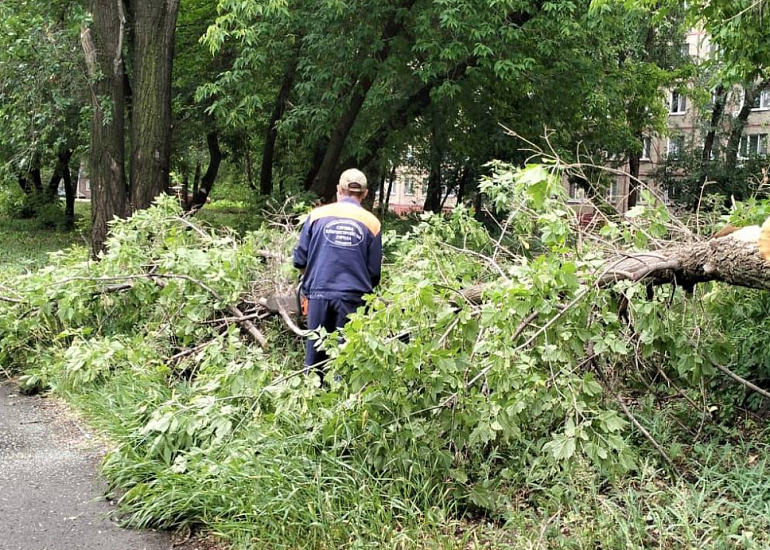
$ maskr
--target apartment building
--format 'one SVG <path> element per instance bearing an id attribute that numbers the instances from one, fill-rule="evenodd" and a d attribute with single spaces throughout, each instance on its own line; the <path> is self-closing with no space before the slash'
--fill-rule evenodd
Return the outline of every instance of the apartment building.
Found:
<path id="1" fill-rule="evenodd" d="M 412 212 L 421 212 L 426 199 L 428 180 L 428 173 L 410 165 L 404 165 L 397 168 L 388 201 L 389 210 L 399 215 L 405 215 Z M 451 190 L 444 201 L 444 209 L 448 210 L 453 208 L 456 204 L 456 194 Z"/>
<path id="2" fill-rule="evenodd" d="M 655 176 L 662 162 L 680 155 L 686 149 L 702 147 L 704 137 L 704 121 L 711 117 L 711 105 L 699 106 L 684 93 L 669 89 L 664 95 L 668 110 L 667 135 L 650 135 L 644 137 L 639 170 L 639 179 L 652 189 L 656 195 L 666 202 L 676 197 L 676 189 L 666 189 L 656 183 Z M 766 155 L 770 150 L 770 89 L 765 89 L 758 94 L 745 125 L 739 149 L 739 159 L 754 155 Z M 691 30 L 682 46 L 685 53 L 703 61 L 715 53 L 707 34 L 700 30 Z M 630 184 L 629 175 L 619 175 L 610 185 L 607 198 L 621 213 L 629 209 L 627 200 Z M 737 116 L 744 99 L 744 90 L 737 86 L 728 91 L 723 119 L 725 127 L 720 134 L 726 135 L 730 116 Z M 569 191 L 570 201 L 581 214 L 588 214 L 592 209 L 585 199 L 583 190 L 573 184 L 565 183 Z M 627 161 L 618 168 L 627 174 L 631 170 Z M 715 149 L 719 149 L 723 142 L 716 144 Z"/>

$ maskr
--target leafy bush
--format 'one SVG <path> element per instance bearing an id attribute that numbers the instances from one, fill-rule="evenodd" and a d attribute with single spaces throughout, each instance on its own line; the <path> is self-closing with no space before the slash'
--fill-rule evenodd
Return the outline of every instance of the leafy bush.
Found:
<path id="1" fill-rule="evenodd" d="M 26 194 L 17 186 L 5 186 L 0 188 L 0 217 L 5 217 L 13 219 L 25 219 L 34 218 L 38 228 L 45 229 L 52 229 L 61 228 L 64 223 L 64 208 L 58 197 L 51 197 L 43 193 L 35 192 Z"/>
<path id="2" fill-rule="evenodd" d="M 27 197 L 19 187 L 7 184 L 0 186 L 0 216 L 15 219 L 20 219 L 29 217 L 27 209 Z"/>

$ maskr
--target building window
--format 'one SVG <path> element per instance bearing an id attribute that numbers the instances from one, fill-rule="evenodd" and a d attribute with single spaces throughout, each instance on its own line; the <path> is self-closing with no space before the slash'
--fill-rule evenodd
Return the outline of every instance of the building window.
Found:
<path id="1" fill-rule="evenodd" d="M 414 179 L 410 176 L 406 176 L 404 184 L 404 190 L 405 195 L 414 195 L 415 191 L 414 186 Z"/>
<path id="2" fill-rule="evenodd" d="M 585 200 L 585 189 L 574 182 L 569 182 L 569 195 L 570 201 L 579 202 Z"/>
<path id="3" fill-rule="evenodd" d="M 674 90 L 671 94 L 670 102 L 669 104 L 670 114 L 684 114 L 686 110 L 686 96 Z"/>
<path id="4" fill-rule="evenodd" d="M 684 136 L 673 136 L 668 139 L 667 154 L 668 159 L 676 159 L 680 158 L 684 148 Z"/>
<path id="5" fill-rule="evenodd" d="M 770 109 L 770 89 L 764 89 L 757 93 L 754 99 L 754 104 L 752 108 L 754 110 L 766 110 Z"/>
<path id="6" fill-rule="evenodd" d="M 686 42 L 684 42 L 681 46 L 681 53 L 683 57 L 689 57 L 690 55 L 690 45 Z"/>
<path id="7" fill-rule="evenodd" d="M 611 181 L 608 192 L 608 198 L 611 203 L 616 203 L 620 200 L 621 196 L 621 183 L 617 178 Z"/>
<path id="8" fill-rule="evenodd" d="M 766 156 L 768 151 L 768 134 L 755 134 L 743 136 L 741 139 L 739 146 L 739 156 L 742 158 L 747 158 L 751 156 Z"/>
<path id="9" fill-rule="evenodd" d="M 652 158 L 650 157 L 652 145 L 652 138 L 648 136 L 644 136 L 642 140 L 642 151 L 640 159 L 641 160 L 649 161 Z"/>

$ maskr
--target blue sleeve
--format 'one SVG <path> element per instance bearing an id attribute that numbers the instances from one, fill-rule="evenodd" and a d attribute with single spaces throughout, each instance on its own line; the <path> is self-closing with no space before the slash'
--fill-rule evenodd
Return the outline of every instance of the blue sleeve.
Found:
<path id="1" fill-rule="evenodd" d="M 372 283 L 372 287 L 376 287 L 379 283 L 381 278 L 382 250 L 382 236 L 381 232 L 372 238 L 369 244 L 367 264 L 370 278 Z"/>
<path id="2" fill-rule="evenodd" d="M 310 226 L 312 225 L 309 219 L 305 221 L 305 222 L 302 228 L 298 244 L 294 250 L 293 259 L 293 264 L 296 269 L 304 269 L 307 265 L 308 252 L 310 243 Z"/>

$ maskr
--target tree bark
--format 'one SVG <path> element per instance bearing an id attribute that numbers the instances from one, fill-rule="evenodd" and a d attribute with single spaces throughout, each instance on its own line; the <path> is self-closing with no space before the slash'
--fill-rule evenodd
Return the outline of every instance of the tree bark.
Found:
<path id="1" fill-rule="evenodd" d="M 309 190 L 325 200 L 333 198 L 336 187 L 336 177 L 337 165 L 344 146 L 363 105 L 369 90 L 374 82 L 374 76 L 365 76 L 359 81 L 346 109 L 332 133 L 330 138 L 322 161 Z"/>
<path id="2" fill-rule="evenodd" d="M 770 84 L 770 79 L 766 79 L 758 86 L 751 86 L 745 87 L 744 100 L 729 135 L 726 156 L 726 164 L 729 170 L 734 170 L 737 164 L 740 142 L 742 136 L 756 96 L 759 92 Z"/>
<path id="3" fill-rule="evenodd" d="M 442 164 L 446 142 L 444 132 L 439 118 L 443 118 L 443 114 L 440 110 L 434 109 L 431 119 L 432 132 L 430 150 L 430 162 L 428 184 L 425 201 L 423 207 L 423 211 L 437 213 L 441 211 L 442 188 Z"/>
<path id="4" fill-rule="evenodd" d="M 726 91 L 724 86 L 720 84 L 715 91 L 715 101 L 712 109 L 712 113 L 709 126 L 705 138 L 701 159 L 703 163 L 707 163 L 711 158 L 716 138 L 716 133 L 726 105 Z M 704 181 L 708 179 L 707 173 L 704 178 Z"/>
<path id="5" fill-rule="evenodd" d="M 385 203 L 385 195 L 386 181 L 388 177 L 388 174 L 383 174 L 379 180 L 379 186 L 378 190 L 379 196 L 378 202 L 380 213 L 384 213 L 383 206 Z"/>
<path id="6" fill-rule="evenodd" d="M 340 172 L 346 169 L 359 166 L 362 170 L 374 162 L 390 135 L 408 126 L 409 122 L 424 112 L 431 103 L 430 93 L 436 83 L 431 83 L 422 87 L 408 98 L 394 113 L 367 141 L 363 149 L 367 151 L 361 158 L 350 157 L 342 164 Z"/>
<path id="7" fill-rule="evenodd" d="M 389 136 L 407 127 L 412 120 L 423 114 L 428 107 L 432 105 L 431 92 L 435 87 L 445 82 L 454 82 L 465 76 L 468 68 L 475 65 L 475 60 L 471 59 L 456 66 L 445 75 L 422 86 L 405 100 L 394 112 L 392 116 L 373 133 L 362 149 L 367 152 L 361 157 L 347 159 L 340 168 L 340 173 L 348 168 L 356 167 L 365 168 L 375 161 L 380 151 L 384 146 Z"/>
<path id="8" fill-rule="evenodd" d="M 62 179 L 59 169 L 58 164 L 54 169 L 46 189 L 46 194 L 49 199 L 55 199 L 58 191 L 59 185 Z"/>
<path id="9" fill-rule="evenodd" d="M 463 172 L 458 185 L 457 196 L 457 204 L 461 203 L 465 197 L 468 182 L 471 180 L 473 172 L 472 168 L 466 164 L 463 169 Z"/>
<path id="10" fill-rule="evenodd" d="M 254 182 L 253 175 L 251 156 L 249 142 L 247 138 L 244 143 L 244 163 L 247 180 L 248 185 L 251 190 L 256 190 L 256 186 Z"/>
<path id="11" fill-rule="evenodd" d="M 460 178 L 460 174 L 462 169 L 461 165 L 458 164 L 453 173 L 451 180 L 445 183 L 445 189 L 443 193 L 443 198 L 441 199 L 440 210 L 443 211 L 445 207 L 447 201 L 452 191 L 456 189 L 459 185 Z"/>
<path id="12" fill-rule="evenodd" d="M 17 176 L 17 181 L 21 189 L 25 194 L 29 194 L 29 183 L 26 177 L 27 176 L 22 173 L 18 173 Z"/>
<path id="13" fill-rule="evenodd" d="M 641 154 L 637 151 L 629 151 L 629 187 L 626 199 L 626 210 L 635 207 L 638 201 L 639 193 L 640 158 Z"/>
<path id="14" fill-rule="evenodd" d="M 200 158 L 196 162 L 193 180 L 193 186 L 192 193 L 193 197 L 198 194 L 202 172 L 202 168 Z M 188 205 L 188 207 L 192 205 Z"/>
<path id="15" fill-rule="evenodd" d="M 303 187 L 305 190 L 309 190 L 313 184 L 315 177 L 319 170 L 324 158 L 327 145 L 329 140 L 325 139 L 318 143 L 317 144 L 313 151 L 313 156 L 311 161 L 311 165 L 306 174 L 303 180 Z"/>
<path id="16" fill-rule="evenodd" d="M 219 146 L 218 135 L 216 131 L 212 131 L 207 136 L 207 143 L 210 157 L 210 161 L 206 171 L 201 180 L 200 185 L 193 198 L 193 209 L 197 209 L 205 205 L 217 176 L 223 156 Z"/>
<path id="17" fill-rule="evenodd" d="M 93 80 L 91 97 L 93 113 L 91 125 L 90 168 L 92 215 L 92 253 L 95 258 L 104 250 L 108 231 L 108 223 L 115 217 L 124 217 L 128 212 L 125 179 L 124 156 L 124 101 L 122 45 L 125 28 L 125 18 L 121 17 L 123 6 L 121 0 L 91 0 L 92 26 L 82 28 L 81 39 L 89 74 Z"/>
<path id="18" fill-rule="evenodd" d="M 685 288 L 692 288 L 695 284 L 713 281 L 720 281 L 733 285 L 765 290 L 770 290 L 770 262 L 761 256 L 756 239 L 749 241 L 735 236 L 739 233 L 734 233 L 725 237 L 681 245 L 676 245 L 650 253 L 625 255 L 609 263 L 604 274 L 597 282 L 601 288 L 623 280 L 644 281 L 654 285 L 669 284 L 676 284 Z M 759 227 L 756 232 L 758 237 Z"/>
<path id="19" fill-rule="evenodd" d="M 59 170 L 64 184 L 65 200 L 64 225 L 66 229 L 70 230 L 74 228 L 75 224 L 75 215 L 74 211 L 75 199 L 75 187 L 72 179 L 72 175 L 70 167 L 70 162 L 73 152 L 70 150 L 66 150 L 58 154 Z"/>
<path id="20" fill-rule="evenodd" d="M 148 208 L 158 195 L 168 190 L 171 147 L 171 83 L 176 22 L 180 0 L 143 0 L 132 3 L 132 13 L 135 24 L 133 53 L 134 71 L 133 111 L 131 128 L 132 162 L 130 197 L 132 210 Z"/>
<path id="21" fill-rule="evenodd" d="M 39 153 L 35 152 L 32 156 L 31 163 L 31 167 L 27 175 L 27 176 L 31 182 L 33 187 L 36 192 L 41 193 L 43 192 L 42 178 L 41 171 L 41 157 Z"/>
<path id="22" fill-rule="evenodd" d="M 282 84 L 269 122 L 264 145 L 260 176 L 260 194 L 264 196 L 270 195 L 273 191 L 273 166 L 276 142 L 278 135 L 277 124 L 282 118 L 285 112 L 288 99 L 292 89 L 299 59 L 299 47 L 295 53 L 283 78 Z"/>
<path id="23" fill-rule="evenodd" d="M 381 212 L 381 216 L 384 216 L 389 210 L 389 205 L 394 183 L 396 178 L 396 166 L 394 162 L 389 173 L 388 178 L 388 182 L 386 194 L 382 204 Z"/>

